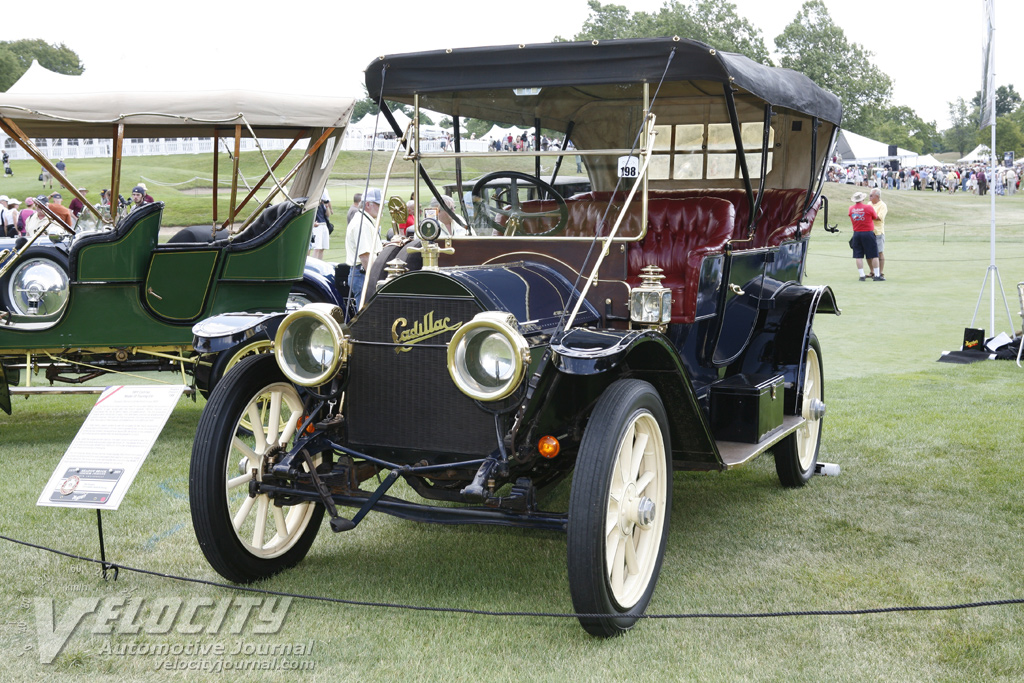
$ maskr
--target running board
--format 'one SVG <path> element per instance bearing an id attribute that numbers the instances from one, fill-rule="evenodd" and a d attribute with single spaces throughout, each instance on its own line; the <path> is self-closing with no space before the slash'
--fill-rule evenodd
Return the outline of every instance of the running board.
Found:
<path id="1" fill-rule="evenodd" d="M 725 468 L 730 469 L 741 466 L 763 453 L 783 439 L 797 430 L 806 420 L 800 415 L 785 415 L 781 426 L 775 431 L 771 433 L 763 440 L 755 444 L 729 441 L 718 441 L 717 446 Z"/>
<path id="2" fill-rule="evenodd" d="M 10 387 L 9 389 L 11 396 L 48 395 L 93 394 L 99 395 L 108 387 L 104 386 L 83 386 L 67 387 L 47 386 L 45 387 Z M 184 390 L 185 395 L 190 396 L 194 394 L 194 387 L 186 386 Z"/>

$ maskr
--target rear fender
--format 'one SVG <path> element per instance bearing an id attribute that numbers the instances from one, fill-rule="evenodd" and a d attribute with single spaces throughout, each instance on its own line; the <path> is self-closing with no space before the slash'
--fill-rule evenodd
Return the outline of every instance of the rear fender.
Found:
<path id="1" fill-rule="evenodd" d="M 827 286 L 812 287 L 791 283 L 779 288 L 766 304 L 766 315 L 762 324 L 758 328 L 741 362 L 740 372 L 755 374 L 783 374 L 785 381 L 785 413 L 795 415 L 798 395 L 802 391 L 803 365 L 812 330 L 814 317 L 817 312 L 840 315 L 842 310 L 838 307 L 833 291 Z"/>

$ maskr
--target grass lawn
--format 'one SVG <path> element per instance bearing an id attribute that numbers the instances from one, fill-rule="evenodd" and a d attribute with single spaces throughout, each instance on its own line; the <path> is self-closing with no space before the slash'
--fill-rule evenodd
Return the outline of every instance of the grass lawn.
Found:
<path id="1" fill-rule="evenodd" d="M 814 319 L 823 350 L 827 412 L 820 458 L 843 468 L 839 478 L 817 477 L 801 491 L 780 488 L 769 457 L 730 473 L 676 473 L 670 535 L 663 570 L 649 613 L 752 613 L 797 610 L 838 610 L 1024 598 L 1024 495 L 1019 474 L 1024 467 L 1024 371 L 1009 361 L 958 365 L 935 363 L 942 350 L 956 349 L 972 317 L 989 260 L 989 198 L 888 191 L 886 283 L 859 282 L 847 245 L 850 186 L 828 185 L 838 236 L 815 226 L 806 282 L 831 285 L 844 314 Z M 259 633 L 255 614 L 237 635 L 211 624 L 210 607 L 190 622 L 180 618 L 164 633 L 156 605 L 207 597 L 212 606 L 242 593 L 129 572 L 105 583 L 88 564 L 0 541 L 7 616 L 0 629 L 0 679 L 198 679 L 198 674 L 155 670 L 161 662 L 269 661 L 273 655 L 161 656 L 137 653 L 140 645 L 263 646 L 314 641 L 313 654 L 279 657 L 275 666 L 312 665 L 313 671 L 222 672 L 217 680 L 429 680 L 956 681 L 1017 681 L 1024 677 L 1024 622 L 1021 605 L 964 610 L 841 616 L 644 621 L 622 638 L 603 641 L 588 637 L 573 619 L 506 618 L 371 608 L 295 600 L 276 634 Z M 428 526 L 371 514 L 354 532 L 332 535 L 325 524 L 304 563 L 262 584 L 269 590 L 369 601 L 491 610 L 570 612 L 563 534 L 506 529 Z M 118 512 L 103 514 L 108 559 L 161 572 L 220 581 L 201 554 L 192 531 L 187 498 L 190 448 L 202 405 L 183 398 Z M 16 400 L 14 416 L 0 419 L 0 451 L 9 474 L 0 485 L 8 509 L 0 533 L 73 553 L 99 556 L 93 512 L 34 506 L 43 486 L 88 412 L 92 397 Z M 52 664 L 39 664 L 40 631 L 58 630 L 78 598 L 101 599 L 107 607 L 120 596 L 145 605 L 139 633 L 106 633 L 95 614 L 84 617 Z M 1020 325 L 1014 285 L 1024 278 L 1024 195 L 998 199 L 998 263 L 1015 327 Z M 548 506 L 565 506 L 569 489 L 565 483 L 546 495 Z M 1011 322 L 997 297 L 996 328 L 1009 332 Z M 52 603 L 54 623 L 42 624 L 36 609 Z M 975 326 L 988 327 L 988 289 Z M 137 654 L 117 654 L 132 644 Z"/>

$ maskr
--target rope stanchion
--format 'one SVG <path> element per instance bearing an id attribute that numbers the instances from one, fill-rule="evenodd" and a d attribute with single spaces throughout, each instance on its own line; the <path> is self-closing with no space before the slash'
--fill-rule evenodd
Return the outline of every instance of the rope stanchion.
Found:
<path id="1" fill-rule="evenodd" d="M 106 569 L 114 570 L 116 580 L 117 572 L 121 570 L 159 578 L 256 594 L 360 607 L 383 608 L 410 611 L 458 614 L 491 617 L 555 618 L 561 619 L 602 618 L 622 616 L 618 614 L 601 614 L 527 611 L 488 610 L 355 600 L 272 590 L 179 576 L 83 556 L 0 535 L 0 540 L 66 557 L 72 559 L 99 564 Z M 969 602 L 945 605 L 903 606 L 834 610 L 796 610 L 765 612 L 701 612 L 650 614 L 639 615 L 641 619 L 656 620 L 701 619 L 739 619 L 817 616 L 855 616 L 875 614 L 952 611 L 1024 604 L 1024 597 L 994 600 Z"/>

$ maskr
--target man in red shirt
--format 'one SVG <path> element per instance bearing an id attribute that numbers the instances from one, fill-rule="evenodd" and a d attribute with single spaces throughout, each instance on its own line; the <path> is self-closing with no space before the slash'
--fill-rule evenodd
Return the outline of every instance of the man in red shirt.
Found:
<path id="1" fill-rule="evenodd" d="M 863 258 L 867 258 L 873 273 L 872 281 L 885 281 L 879 270 L 877 242 L 874 235 L 874 222 L 878 217 L 871 204 L 863 204 L 868 195 L 862 192 L 856 192 L 851 199 L 853 203 L 848 214 L 851 220 L 854 232 L 851 244 L 860 282 L 867 280 L 863 266 Z"/>

